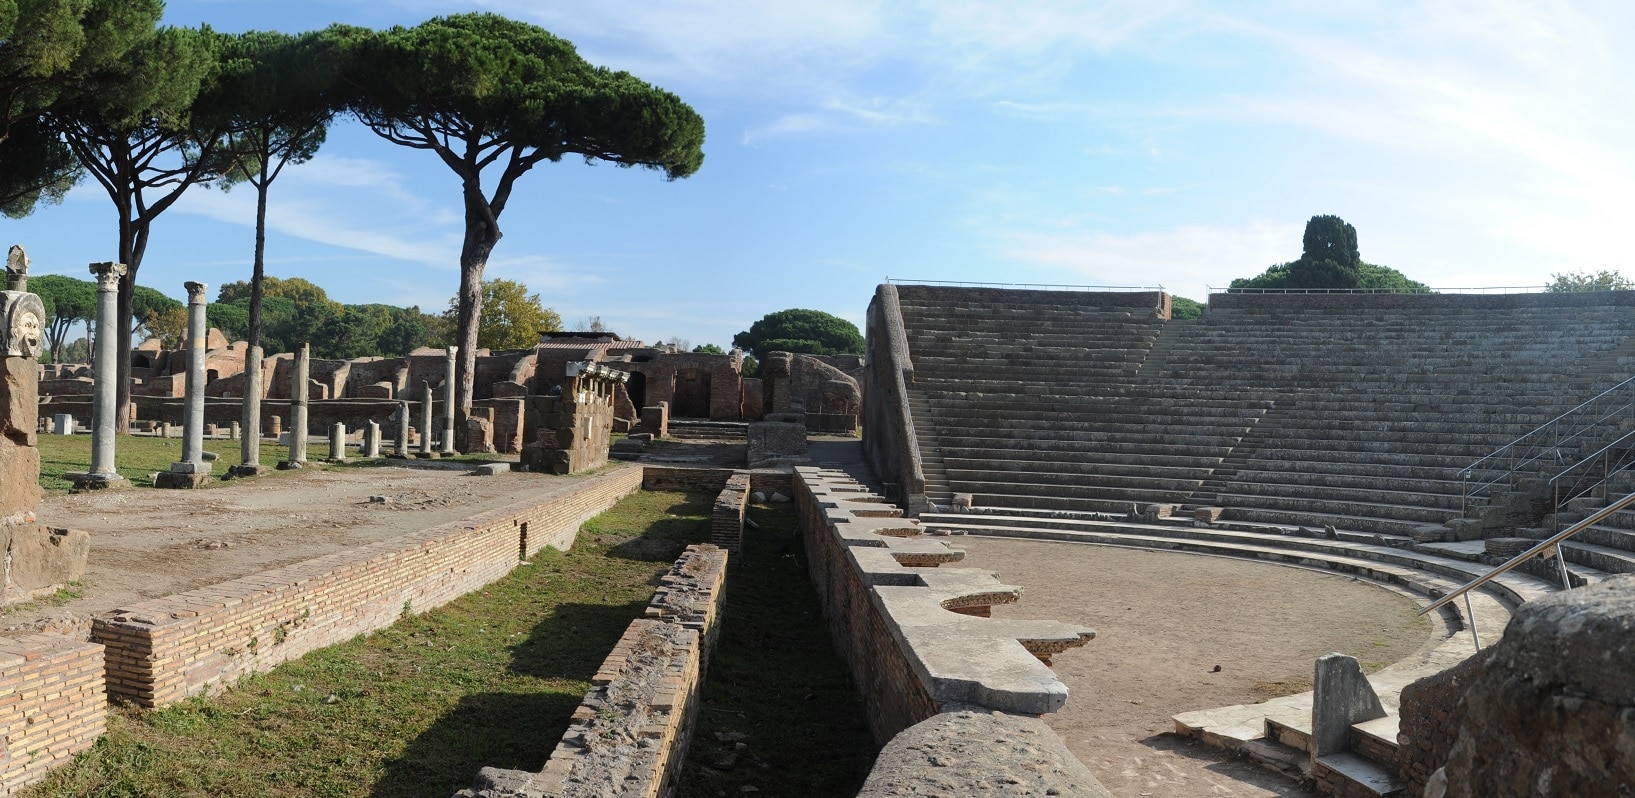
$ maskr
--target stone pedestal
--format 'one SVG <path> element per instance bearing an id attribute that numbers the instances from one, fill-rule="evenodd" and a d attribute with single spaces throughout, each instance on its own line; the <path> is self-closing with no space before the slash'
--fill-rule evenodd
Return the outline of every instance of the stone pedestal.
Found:
<path id="1" fill-rule="evenodd" d="M 70 414 L 55 414 L 54 419 L 53 430 L 56 435 L 72 435 L 76 433 L 74 417 Z"/>
<path id="2" fill-rule="evenodd" d="M 0 291 L 0 563 L 0 605 L 24 601 L 51 594 L 64 584 L 83 577 L 89 546 L 87 533 L 53 529 L 38 523 L 35 513 L 41 499 L 40 478 L 38 391 L 41 328 L 46 315 L 41 297 L 26 292 L 28 259 L 20 246 L 13 246 L 8 257 L 6 290 Z M 114 480 L 89 478 L 94 475 L 79 475 L 89 483 L 112 484 Z"/>

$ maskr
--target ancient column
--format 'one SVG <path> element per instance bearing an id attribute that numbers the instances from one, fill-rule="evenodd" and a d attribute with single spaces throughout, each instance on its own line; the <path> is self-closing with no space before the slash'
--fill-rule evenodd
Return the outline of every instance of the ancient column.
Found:
<path id="1" fill-rule="evenodd" d="M 365 429 L 362 456 L 368 458 L 375 458 L 380 456 L 381 429 L 377 422 L 370 420 Z"/>
<path id="2" fill-rule="evenodd" d="M 296 354 L 292 379 L 290 437 L 288 460 L 280 464 L 280 468 L 287 469 L 301 468 L 307 459 L 308 401 L 308 387 L 310 368 L 310 344 L 303 344 Z"/>
<path id="3" fill-rule="evenodd" d="M 411 410 L 407 401 L 400 401 L 398 410 L 394 417 L 397 422 L 397 433 L 396 452 L 397 456 L 407 458 L 410 454 L 410 445 L 409 440 L 411 416 Z"/>
<path id="4" fill-rule="evenodd" d="M 443 434 L 441 453 L 451 455 L 455 453 L 455 383 L 457 346 L 448 346 L 446 353 L 444 393 Z"/>
<path id="5" fill-rule="evenodd" d="M 188 281 L 183 285 L 188 293 L 188 308 L 189 318 L 187 336 L 188 360 L 186 379 L 182 450 L 181 461 L 172 463 L 169 473 L 161 473 L 154 483 L 157 488 L 196 488 L 208 483 L 212 467 L 203 458 L 205 371 L 207 353 L 206 332 L 206 284 Z"/>
<path id="6" fill-rule="evenodd" d="M 259 346 L 248 346 L 245 355 L 245 368 L 244 395 L 240 421 L 241 465 L 233 470 L 236 475 L 249 476 L 261 473 L 260 458 L 261 428 L 261 404 L 263 393 L 263 349 Z"/>
<path id="7" fill-rule="evenodd" d="M 423 382 L 421 424 L 421 441 L 420 452 L 421 456 L 429 458 L 433 455 L 433 390 L 428 380 Z"/>
<path id="8" fill-rule="evenodd" d="M 103 488 L 124 481 L 115 468 L 115 441 L 117 430 L 117 382 L 120 336 L 119 332 L 118 293 L 119 282 L 127 270 L 124 264 L 104 262 L 90 264 L 90 272 L 96 276 L 98 295 L 95 344 L 92 459 L 90 470 L 84 480 L 75 480 L 76 490 Z"/>
<path id="9" fill-rule="evenodd" d="M 334 422 L 330 428 L 329 443 L 330 454 L 327 462 L 342 463 L 348 462 L 346 455 L 346 440 L 347 430 L 345 424 L 341 422 Z"/>

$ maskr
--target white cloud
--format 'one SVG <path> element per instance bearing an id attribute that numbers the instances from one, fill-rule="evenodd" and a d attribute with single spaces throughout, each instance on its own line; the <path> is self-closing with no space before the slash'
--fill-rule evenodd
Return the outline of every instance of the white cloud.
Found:
<path id="1" fill-rule="evenodd" d="M 1065 282 L 1106 286 L 1163 286 L 1172 293 L 1203 300 L 1209 284 L 1222 289 L 1233 277 L 1257 275 L 1273 263 L 1284 262 L 1298 255 L 1303 225 L 1254 222 L 1241 227 L 1183 226 L 1161 231 L 1123 234 L 1102 231 L 1044 232 L 1014 232 L 1001 234 L 995 243 L 1000 259 L 1049 268 Z"/>

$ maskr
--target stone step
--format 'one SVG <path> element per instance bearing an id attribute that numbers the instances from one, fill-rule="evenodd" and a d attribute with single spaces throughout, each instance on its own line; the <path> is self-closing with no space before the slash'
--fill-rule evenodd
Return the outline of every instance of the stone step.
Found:
<path id="1" fill-rule="evenodd" d="M 1407 783 L 1398 777 L 1393 769 L 1365 757 L 1349 752 L 1339 752 L 1318 757 L 1313 760 L 1312 775 L 1319 785 L 1334 785 L 1328 794 L 1340 794 L 1354 796 L 1379 796 L 1389 798 L 1406 795 Z"/>

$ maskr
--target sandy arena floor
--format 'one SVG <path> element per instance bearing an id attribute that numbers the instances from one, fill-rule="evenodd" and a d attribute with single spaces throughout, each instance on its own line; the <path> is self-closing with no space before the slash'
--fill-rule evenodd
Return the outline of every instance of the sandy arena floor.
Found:
<path id="1" fill-rule="evenodd" d="M 1025 588 L 1020 603 L 994 607 L 994 617 L 1045 618 L 1084 623 L 1098 630 L 1096 641 L 1053 657 L 1055 671 L 1072 692 L 1065 710 L 1045 718 L 1110 791 L 1121 798 L 1149 796 L 1168 798 L 1310 796 L 1317 794 L 1283 777 L 1172 734 L 1174 713 L 1254 702 L 1309 689 L 1315 657 L 1337 650 L 1376 667 L 1392 663 L 1432 643 L 1430 625 L 1412 617 L 1417 605 L 1395 592 L 1348 577 L 1236 559 L 1045 541 L 962 537 L 948 541 L 968 554 L 960 566 L 997 570 L 1002 581 Z"/>
<path id="2" fill-rule="evenodd" d="M 470 476 L 471 465 L 408 462 L 402 465 L 291 472 L 231 482 L 205 490 L 181 491 L 142 488 L 46 497 L 38 513 L 41 523 L 91 532 L 91 549 L 81 597 L 59 607 L 7 610 L 0 618 L 0 631 L 46 628 L 68 633 L 88 628 L 88 618 L 137 601 L 161 597 L 321 556 L 345 548 L 441 524 L 567 489 L 577 478 L 515 472 L 491 476 Z M 386 497 L 387 502 L 370 502 L 372 496 Z"/>

